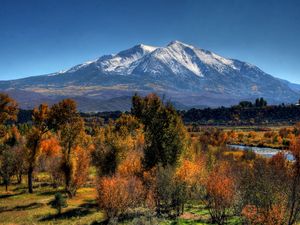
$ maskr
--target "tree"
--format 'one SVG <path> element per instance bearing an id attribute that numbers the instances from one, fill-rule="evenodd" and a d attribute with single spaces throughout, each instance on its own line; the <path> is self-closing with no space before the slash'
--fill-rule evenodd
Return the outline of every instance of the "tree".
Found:
<path id="1" fill-rule="evenodd" d="M 9 128 L 7 132 L 7 135 L 4 137 L 0 146 L 0 175 L 2 178 L 7 190 L 9 184 L 10 184 L 11 178 L 13 175 L 17 175 L 18 181 L 22 175 L 24 165 L 23 158 L 24 154 L 22 154 L 23 150 L 20 143 L 21 141 L 20 135 L 17 128 L 14 126 L 10 128 Z"/>
<path id="2" fill-rule="evenodd" d="M 135 177 L 131 177 L 125 178 L 118 176 L 113 176 L 111 177 L 105 177 L 101 178 L 99 183 L 97 187 L 98 193 L 98 203 L 101 209 L 105 211 L 108 219 L 114 218 L 126 212 L 128 208 L 133 208 L 141 205 L 143 201 L 144 191 L 143 186 L 141 181 Z"/>
<path id="3" fill-rule="evenodd" d="M 57 211 L 58 215 L 61 215 L 62 208 L 66 208 L 68 206 L 67 203 L 66 198 L 59 192 L 55 194 L 55 196 L 54 200 L 50 203 L 52 208 L 55 208 Z"/>
<path id="4" fill-rule="evenodd" d="M 205 162 L 203 158 L 197 157 L 194 161 L 185 159 L 177 169 L 176 172 L 176 179 L 186 185 L 186 191 L 189 196 L 189 199 L 193 199 L 198 198 L 202 199 L 205 193 L 204 189 L 207 177 L 206 163 Z M 183 209 L 184 205 L 182 205 Z"/>
<path id="5" fill-rule="evenodd" d="M 242 168 L 242 172 L 239 177 L 240 181 L 240 189 L 242 200 L 242 214 L 248 223 L 253 224 L 286 224 L 286 218 L 287 202 L 289 194 L 289 175 L 288 168 L 289 168 L 283 153 L 279 153 L 269 160 L 257 157 L 252 163 Z"/>
<path id="6" fill-rule="evenodd" d="M 6 122 L 12 120 L 10 121 L 15 121 L 17 118 L 18 110 L 18 106 L 16 102 L 16 101 L 11 98 L 6 94 L 2 93 L 0 93 L 0 124 L 2 125 Z"/>
<path id="7" fill-rule="evenodd" d="M 52 106 L 49 113 L 49 126 L 53 129 L 58 132 L 59 137 L 63 155 L 62 165 L 62 169 L 64 173 L 65 179 L 65 185 L 66 191 L 70 198 L 74 196 L 76 192 L 72 186 L 74 183 L 74 177 L 76 165 L 75 151 L 76 147 L 80 146 L 80 143 L 85 134 L 84 129 L 84 122 L 77 110 L 77 106 L 75 101 L 71 99 L 65 99 L 60 102 Z"/>
<path id="8" fill-rule="evenodd" d="M 93 163 L 97 168 L 99 176 L 110 176 L 114 175 L 124 160 L 131 154 L 135 156 L 139 155 L 140 157 L 144 144 L 144 137 L 143 132 L 141 128 L 141 124 L 133 116 L 127 115 L 121 115 L 121 117 L 115 121 L 115 125 L 111 122 L 106 126 L 99 129 L 96 129 L 94 139 L 94 150 L 92 153 L 92 159 Z M 127 163 L 123 163 L 122 167 Z M 127 164 L 124 168 L 127 167 Z"/>
<path id="9" fill-rule="evenodd" d="M 235 183 L 234 178 L 230 176 L 230 172 L 227 164 L 221 163 L 215 167 L 213 171 L 209 174 L 209 178 L 206 186 L 207 196 L 207 204 L 212 221 L 212 223 L 225 224 L 228 216 L 229 209 L 233 207 L 235 199 Z"/>
<path id="10" fill-rule="evenodd" d="M 6 192 L 8 189 L 8 185 L 10 184 L 11 178 L 14 175 L 15 171 L 15 164 L 17 163 L 15 160 L 15 158 L 12 149 L 10 148 L 5 147 L 5 148 L 1 150 L 0 159 L 0 174 L 3 180 L 3 182 L 5 186 Z"/>
<path id="11" fill-rule="evenodd" d="M 253 107 L 253 106 L 252 102 L 248 101 L 241 101 L 239 104 L 240 107 L 245 108 L 249 108 Z"/>
<path id="12" fill-rule="evenodd" d="M 159 164 L 165 167 L 169 165 L 174 166 L 177 164 L 182 154 L 187 149 L 187 133 L 180 116 L 177 113 L 171 104 L 164 104 L 157 95 L 151 94 L 144 98 L 134 95 L 132 101 L 132 114 L 140 120 L 144 124 L 145 138 L 144 158 L 143 163 L 145 168 L 150 169 Z"/>
<path id="13" fill-rule="evenodd" d="M 288 218 L 288 225 L 291 225 L 296 223 L 299 218 L 300 214 L 300 139 L 297 139 L 296 141 L 291 144 L 290 150 L 293 155 L 294 159 L 291 170 L 291 179 L 290 194 L 288 204 L 289 215 Z"/>
<path id="14" fill-rule="evenodd" d="M 85 184 L 87 180 L 89 175 L 90 155 L 87 149 L 83 149 L 82 147 L 78 146 L 74 149 L 75 159 L 75 163 L 73 176 L 71 180 L 72 183 L 71 184 L 70 189 L 72 196 L 75 196 L 78 189 L 79 188 Z"/>
<path id="15" fill-rule="evenodd" d="M 63 176 L 61 168 L 62 160 L 62 154 L 61 147 L 59 141 L 56 136 L 57 135 L 51 134 L 50 134 L 46 136 L 48 137 L 42 140 L 40 146 L 42 154 L 43 153 L 39 158 L 39 165 L 43 168 L 40 168 L 50 173 L 51 178 L 53 187 L 57 187 L 59 184 L 63 184 Z"/>
<path id="16" fill-rule="evenodd" d="M 7 130 L 4 124 L 8 121 L 15 121 L 17 118 L 18 110 L 16 101 L 11 98 L 6 94 L 4 93 L 0 93 L 0 138 L 4 138 L 7 134 Z M 14 155 L 13 153 L 7 144 L 8 143 L 4 143 L 1 147 L 2 148 L 0 154 L 0 171 L 1 175 L 5 184 L 7 191 L 7 187 L 10 182 L 10 177 L 13 175 L 14 171 Z M 6 141 L 8 140 L 4 140 L 4 142 Z"/>
<path id="17" fill-rule="evenodd" d="M 42 103 L 39 107 L 34 109 L 32 114 L 33 126 L 29 133 L 27 135 L 27 142 L 26 146 L 27 151 L 27 155 L 28 171 L 27 169 L 28 177 L 28 189 L 29 193 L 33 193 L 33 185 L 32 181 L 34 169 L 36 165 L 37 160 L 40 155 L 41 151 L 40 145 L 42 140 L 43 140 L 44 136 L 48 131 L 48 125 L 47 127 L 49 116 L 49 110 L 48 105 Z"/>
<path id="18" fill-rule="evenodd" d="M 175 210 L 175 216 L 179 216 L 184 210 L 184 205 L 188 199 L 187 184 L 181 180 L 176 178 L 176 174 L 173 167 L 169 165 L 166 167 L 158 166 L 156 173 L 154 187 L 154 192 L 156 203 L 156 210 L 158 214 L 167 214 L 172 217 Z"/>
<path id="19" fill-rule="evenodd" d="M 263 98 L 257 98 L 255 102 L 255 106 L 261 108 L 259 107 L 263 107 L 267 106 L 267 101 Z"/>

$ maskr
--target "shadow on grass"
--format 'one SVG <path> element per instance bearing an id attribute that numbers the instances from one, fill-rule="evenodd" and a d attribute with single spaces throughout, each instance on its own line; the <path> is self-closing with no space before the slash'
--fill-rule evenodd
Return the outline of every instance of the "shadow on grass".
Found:
<path id="1" fill-rule="evenodd" d="M 36 203 L 31 203 L 26 205 L 18 206 L 11 208 L 0 208 L 0 213 L 2 212 L 17 211 L 30 210 L 38 208 L 44 205 L 45 204 L 39 203 L 34 202 Z"/>
<path id="2" fill-rule="evenodd" d="M 25 193 L 27 192 L 25 191 L 20 191 L 22 192 L 12 194 L 8 194 L 0 195 L 0 199 L 8 198 L 13 197 L 24 194 Z"/>
<path id="3" fill-rule="evenodd" d="M 109 221 L 107 220 L 103 220 L 105 221 L 95 221 L 90 224 L 92 225 L 108 225 L 109 223 Z"/>
<path id="4" fill-rule="evenodd" d="M 39 196 L 46 196 L 53 195 L 53 196 L 57 193 L 59 192 L 63 194 L 66 192 L 62 190 L 52 189 L 54 190 L 44 191 L 37 194 Z"/>
<path id="5" fill-rule="evenodd" d="M 49 221 L 59 219 L 68 219 L 74 217 L 83 217 L 93 213 L 97 210 L 97 204 L 91 201 L 86 201 L 86 202 L 80 205 L 76 208 L 68 210 L 60 214 L 49 215 L 40 219 L 40 221 Z"/>
<path id="6" fill-rule="evenodd" d="M 177 221 L 176 220 L 171 222 L 170 225 L 177 225 L 182 224 L 183 221 L 184 221 L 184 224 L 189 225 L 193 225 L 199 223 L 201 224 L 214 225 L 210 223 L 206 220 L 202 219 L 198 219 L 196 220 L 185 220 Z"/>

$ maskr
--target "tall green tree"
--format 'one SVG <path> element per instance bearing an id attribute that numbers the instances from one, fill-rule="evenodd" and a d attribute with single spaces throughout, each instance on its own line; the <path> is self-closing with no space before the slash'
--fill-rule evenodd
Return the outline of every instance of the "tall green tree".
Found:
<path id="1" fill-rule="evenodd" d="M 131 113 L 135 116 L 144 124 L 145 135 L 144 162 L 145 169 L 150 169 L 159 164 L 164 167 L 169 166 L 175 166 L 187 147 L 187 134 L 181 118 L 170 103 L 164 104 L 158 96 L 154 94 L 151 94 L 143 98 L 137 95 L 133 96 Z"/>

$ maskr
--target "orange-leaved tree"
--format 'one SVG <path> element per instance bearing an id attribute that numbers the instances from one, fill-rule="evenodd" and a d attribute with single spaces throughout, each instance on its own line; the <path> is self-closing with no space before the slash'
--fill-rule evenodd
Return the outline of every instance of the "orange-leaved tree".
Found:
<path id="1" fill-rule="evenodd" d="M 126 212 L 129 208 L 133 208 L 141 205 L 143 201 L 144 195 L 144 189 L 141 181 L 135 177 L 128 177 L 126 178 L 118 176 L 113 176 L 111 177 L 105 177 L 101 178 L 99 184 L 97 188 L 98 192 L 98 203 L 100 207 L 105 210 L 108 219 L 114 218 Z"/>
<path id="2" fill-rule="evenodd" d="M 300 213 L 300 139 L 298 138 L 298 139 L 293 141 L 290 147 L 290 151 L 292 154 L 294 158 L 294 160 L 292 164 L 291 171 L 290 176 L 291 174 L 290 194 L 288 208 L 289 212 L 288 221 L 288 225 L 296 224 L 298 217 L 299 219 Z"/>
<path id="3" fill-rule="evenodd" d="M 77 110 L 77 105 L 75 101 L 71 99 L 65 99 L 60 102 L 52 106 L 49 115 L 49 126 L 58 133 L 59 138 L 63 156 L 62 163 L 62 168 L 65 178 L 65 187 L 69 197 L 73 197 L 76 193 L 76 187 L 74 190 L 74 185 L 76 186 L 74 182 L 74 176 L 76 169 L 76 149 L 81 143 L 85 135 L 84 122 Z"/>
<path id="4" fill-rule="evenodd" d="M 41 151 L 40 152 L 41 148 L 41 142 L 44 137 L 44 136 L 48 131 L 48 127 L 47 125 L 49 117 L 49 109 L 47 105 L 43 104 L 38 107 L 34 109 L 32 118 L 33 122 L 33 126 L 29 133 L 27 135 L 27 140 L 26 147 L 27 157 L 26 157 L 28 165 L 27 171 L 28 177 L 28 189 L 29 193 L 33 193 L 33 185 L 32 180 L 34 169 L 36 165 L 37 160 L 40 155 Z"/>
<path id="5" fill-rule="evenodd" d="M 216 166 L 211 172 L 208 177 L 209 177 L 206 185 L 207 197 L 207 207 L 209 208 L 209 212 L 213 223 L 224 224 L 228 218 L 228 214 L 230 210 L 234 205 L 235 201 L 235 182 L 234 178 L 230 174 L 230 169 L 228 164 L 222 162 Z"/>

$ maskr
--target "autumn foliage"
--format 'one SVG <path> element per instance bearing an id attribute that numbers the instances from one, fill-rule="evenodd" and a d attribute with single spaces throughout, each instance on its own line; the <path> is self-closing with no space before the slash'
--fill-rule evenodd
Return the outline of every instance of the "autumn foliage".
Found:
<path id="1" fill-rule="evenodd" d="M 143 202 L 144 192 L 142 182 L 135 177 L 125 178 L 118 176 L 114 176 L 112 177 L 105 177 L 101 178 L 97 187 L 98 193 L 98 202 L 100 207 L 105 210 L 106 214 L 108 218 L 113 218 L 118 216 L 121 214 L 126 212 L 129 208 L 133 208 L 139 206 Z"/>
<path id="2" fill-rule="evenodd" d="M 207 203 L 212 220 L 213 223 L 223 224 L 226 220 L 228 216 L 228 209 L 234 206 L 235 196 L 235 183 L 234 179 L 230 174 L 230 170 L 229 165 L 225 163 L 221 163 L 219 166 L 218 164 L 209 175 L 209 178 L 206 185 L 207 195 Z"/>
<path id="3" fill-rule="evenodd" d="M 193 125 L 189 125 L 192 134 L 188 133 L 179 114 L 170 103 L 162 101 L 157 95 L 153 94 L 143 97 L 136 95 L 132 98 L 133 103 L 131 113 L 122 113 L 119 118 L 99 123 L 89 118 L 83 118 L 77 109 L 76 101 L 65 99 L 50 107 L 44 103 L 32 111 L 32 123 L 25 125 L 13 124 L 18 110 L 16 102 L 7 95 L 0 94 L 0 176 L 2 182 L 8 190 L 12 181 L 22 183 L 22 176 L 27 175 L 28 192 L 32 193 L 37 185 L 37 174 L 43 171 L 47 176 L 47 187 L 52 186 L 56 192 L 58 188 L 64 188 L 69 198 L 74 197 L 79 188 L 88 186 L 96 188 L 98 205 L 112 224 L 132 212 L 139 211 L 148 215 L 171 219 L 188 216 L 203 217 L 197 212 L 191 210 L 203 208 L 208 212 L 204 217 L 205 221 L 217 224 L 227 224 L 229 220 L 234 217 L 242 224 L 269 225 L 294 225 L 300 220 L 300 126 L 270 130 L 229 130 Z M 239 144 L 244 143 L 258 146 L 272 145 L 285 149 L 268 159 L 250 151 L 237 151 L 229 148 L 228 144 Z M 288 152 L 294 160 L 286 160 Z"/>

